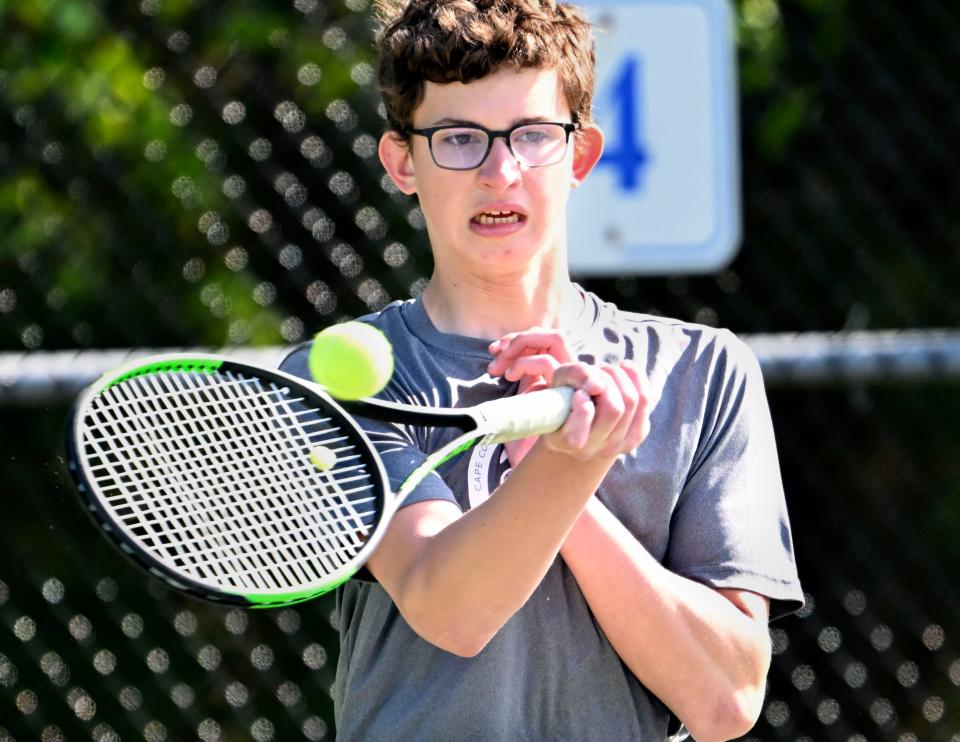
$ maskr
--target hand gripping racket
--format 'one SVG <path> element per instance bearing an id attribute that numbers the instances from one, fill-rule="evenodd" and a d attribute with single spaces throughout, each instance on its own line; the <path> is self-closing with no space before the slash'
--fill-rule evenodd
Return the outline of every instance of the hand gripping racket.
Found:
<path id="1" fill-rule="evenodd" d="M 480 442 L 501 442 L 557 430 L 569 414 L 572 389 L 557 388 L 501 399 L 464 409 L 428 408 L 369 399 L 336 403 L 321 387 L 288 374 L 213 355 L 161 355 L 137 360 L 106 375 L 84 392 L 74 408 L 68 429 L 67 464 L 88 509 L 105 533 L 135 561 L 176 588 L 210 600 L 259 607 L 287 605 L 321 595 L 349 579 L 376 548 L 395 512 L 417 485 L 442 462 Z M 466 432 L 428 456 L 394 494 L 374 447 L 351 415 L 424 426 L 460 428 Z"/>

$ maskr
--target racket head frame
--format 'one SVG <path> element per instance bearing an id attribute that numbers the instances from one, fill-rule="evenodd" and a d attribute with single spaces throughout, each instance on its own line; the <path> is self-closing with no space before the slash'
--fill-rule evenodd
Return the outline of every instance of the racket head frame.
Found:
<path id="1" fill-rule="evenodd" d="M 87 388 L 77 400 L 69 414 L 66 439 L 66 456 L 67 468 L 87 512 L 111 543 L 141 567 L 181 592 L 210 601 L 250 607 L 279 607 L 305 601 L 334 589 L 352 576 L 376 548 L 386 529 L 387 521 L 383 514 L 392 512 L 394 496 L 383 464 L 368 437 L 348 413 L 319 386 L 278 370 L 267 369 L 221 355 L 189 353 L 157 355 L 135 359 L 106 374 Z M 309 582 L 273 590 L 226 590 L 215 581 L 198 579 L 172 567 L 129 529 L 103 500 L 84 447 L 85 419 L 98 397 L 114 386 L 139 376 L 170 373 L 233 373 L 253 376 L 289 389 L 333 419 L 346 432 L 361 455 L 373 485 L 374 509 L 379 515 L 363 545 L 351 559 L 318 582 Z"/>

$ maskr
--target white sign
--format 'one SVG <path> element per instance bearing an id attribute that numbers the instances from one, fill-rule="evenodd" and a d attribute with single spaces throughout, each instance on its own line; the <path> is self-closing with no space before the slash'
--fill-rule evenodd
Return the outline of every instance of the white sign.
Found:
<path id="1" fill-rule="evenodd" d="M 571 197 L 568 252 L 573 275 L 623 275 L 714 272 L 728 264 L 738 250 L 741 232 L 739 160 L 733 20 L 728 0 L 621 0 L 610 3 L 599 0 L 581 0 L 597 30 L 597 82 L 594 103 L 596 120 L 606 134 L 605 154 L 595 170 Z"/>

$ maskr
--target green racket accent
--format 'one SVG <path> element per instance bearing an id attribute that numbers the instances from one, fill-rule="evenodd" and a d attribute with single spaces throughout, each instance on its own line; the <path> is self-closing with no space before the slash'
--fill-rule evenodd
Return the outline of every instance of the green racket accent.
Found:
<path id="1" fill-rule="evenodd" d="M 474 447 L 481 438 L 478 437 L 464 443 L 460 446 L 452 450 L 433 465 L 434 469 L 462 453 Z"/>
<path id="2" fill-rule="evenodd" d="M 136 377 L 152 373 L 188 372 L 207 373 L 213 373 L 223 365 L 223 360 L 192 359 L 188 358 L 172 361 L 156 362 L 143 365 L 113 379 L 100 390 L 105 391 L 115 385 Z"/>
<path id="3" fill-rule="evenodd" d="M 305 602 L 334 590 L 351 579 L 357 570 L 350 573 L 320 588 L 315 588 L 276 595 L 241 594 L 241 596 L 250 603 L 249 607 L 255 609 L 280 607 Z"/>
<path id="4" fill-rule="evenodd" d="M 465 442 L 456 448 L 444 453 L 442 449 L 428 456 L 420 466 L 413 470 L 396 493 L 396 502 L 401 503 L 412 490 L 432 472 L 445 462 L 468 450 L 477 444 L 484 436 L 480 435 Z"/>

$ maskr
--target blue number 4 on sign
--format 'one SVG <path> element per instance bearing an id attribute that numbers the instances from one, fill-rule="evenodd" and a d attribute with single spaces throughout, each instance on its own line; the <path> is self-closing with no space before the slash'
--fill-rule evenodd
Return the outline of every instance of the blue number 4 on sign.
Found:
<path id="1" fill-rule="evenodd" d="M 605 103 L 613 114 L 608 123 L 608 132 L 612 135 L 608 140 L 598 167 L 608 167 L 615 171 L 619 189 L 630 194 L 642 190 L 641 176 L 648 158 L 643 143 L 642 122 L 637 110 L 642 100 L 642 89 L 638 87 L 638 67 L 641 63 L 639 56 L 627 53 L 623 58 L 612 85 L 607 93 Z"/>
<path id="2" fill-rule="evenodd" d="M 733 20 L 728 0 L 623 0 L 619 3 L 581 0 L 597 30 L 596 120 L 605 133 L 605 152 L 595 171 L 571 199 L 569 258 L 574 275 L 604 275 L 705 273 L 721 269 L 732 260 L 739 245 L 741 230 L 739 160 Z"/>

